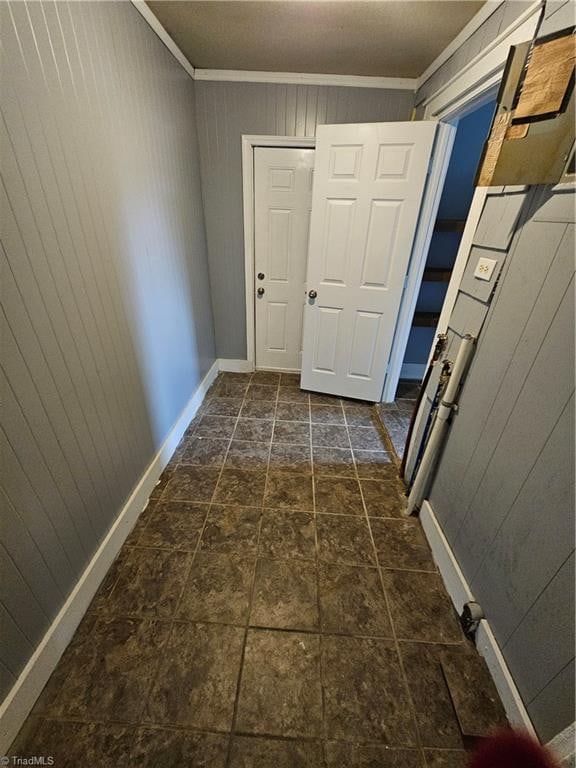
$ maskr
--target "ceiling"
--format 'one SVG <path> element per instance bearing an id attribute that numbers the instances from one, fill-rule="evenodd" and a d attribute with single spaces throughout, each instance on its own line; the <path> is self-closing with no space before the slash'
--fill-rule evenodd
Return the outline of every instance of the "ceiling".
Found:
<path id="1" fill-rule="evenodd" d="M 331 0 L 206 1 L 200 0 L 148 0 L 148 5 L 194 67 L 202 69 L 224 69 L 399 77 L 418 77 L 484 4 L 484 0 L 354 0 L 335 2 Z"/>

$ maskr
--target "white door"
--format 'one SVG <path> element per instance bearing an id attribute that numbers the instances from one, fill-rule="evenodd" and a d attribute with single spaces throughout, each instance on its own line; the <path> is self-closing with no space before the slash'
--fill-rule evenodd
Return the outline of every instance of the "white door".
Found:
<path id="1" fill-rule="evenodd" d="M 436 122 L 418 122 L 319 126 L 317 132 L 313 197 L 307 279 L 308 297 L 305 308 L 301 385 L 306 389 L 377 402 L 381 395 L 434 142 Z"/>
<path id="2" fill-rule="evenodd" d="M 303 317 L 314 160 L 314 150 L 297 148 L 254 148 L 255 249 L 255 309 L 256 367 L 300 371 L 302 356 L 302 327 Z"/>

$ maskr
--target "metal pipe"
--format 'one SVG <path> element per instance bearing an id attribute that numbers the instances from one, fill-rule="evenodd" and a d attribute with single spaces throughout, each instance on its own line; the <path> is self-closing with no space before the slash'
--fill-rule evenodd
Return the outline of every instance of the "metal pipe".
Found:
<path id="1" fill-rule="evenodd" d="M 409 515 L 420 508 L 421 504 L 428 489 L 429 480 L 436 461 L 439 450 L 443 443 L 448 426 L 448 421 L 452 412 L 456 406 L 456 401 L 461 381 L 470 361 L 474 348 L 475 338 L 467 334 L 462 340 L 445 392 L 437 411 L 436 418 L 415 479 L 411 489 L 405 514 Z"/>

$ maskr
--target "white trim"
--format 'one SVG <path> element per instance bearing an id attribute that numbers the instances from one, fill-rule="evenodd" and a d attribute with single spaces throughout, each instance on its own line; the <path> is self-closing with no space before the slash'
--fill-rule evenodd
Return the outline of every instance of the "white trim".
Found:
<path id="1" fill-rule="evenodd" d="M 258 146 L 263 147 L 293 147 L 314 148 L 317 140 L 313 137 L 274 136 L 266 135 L 242 135 L 242 142 L 243 215 L 244 239 L 246 328 L 247 350 L 247 361 L 251 366 L 250 371 L 255 368 L 255 322 L 254 299 L 254 148 Z"/>
<path id="2" fill-rule="evenodd" d="M 487 620 L 483 619 L 480 623 L 476 636 L 476 647 L 485 660 L 501 699 L 509 721 L 512 726 L 520 728 L 535 736 L 536 734 L 525 706 Z M 420 519 L 435 560 L 449 595 L 459 616 L 464 604 L 475 599 L 456 558 L 427 499 L 421 506 Z"/>
<path id="3" fill-rule="evenodd" d="M 467 264 L 475 233 L 481 217 L 487 195 L 489 191 L 489 187 L 476 187 L 468 214 L 450 279 L 437 326 L 437 334 L 446 333 L 459 291 L 460 286 Z M 428 360 L 429 365 L 433 353 L 434 345 L 432 345 Z"/>
<path id="4" fill-rule="evenodd" d="M 346 75 L 313 73 L 276 72 L 206 69 L 195 69 L 195 80 L 216 81 L 273 83 L 351 87 L 393 90 L 406 90 L 415 91 L 417 86 L 417 80 L 413 78 L 404 78 Z"/>
<path id="5" fill-rule="evenodd" d="M 509 26 L 493 40 L 456 74 L 422 102 L 425 107 L 425 119 L 435 118 L 440 119 L 447 119 L 463 102 L 470 101 L 470 94 L 483 91 L 499 82 L 507 59 L 510 46 L 532 39 L 537 27 L 539 15 L 543 0 L 537 0 Z"/>
<path id="6" fill-rule="evenodd" d="M 438 70 L 484 23 L 499 7 L 503 4 L 504 0 L 488 0 L 477 13 L 466 25 L 419 77 L 417 81 L 417 90 L 428 81 L 432 74 Z"/>
<path id="7" fill-rule="evenodd" d="M 455 127 L 446 123 L 438 125 L 428 178 L 419 215 L 419 219 L 405 282 L 404 290 L 398 315 L 382 396 L 382 402 L 394 402 L 415 310 L 436 219 L 456 133 Z"/>
<path id="8" fill-rule="evenodd" d="M 425 374 L 426 370 L 426 364 L 422 363 L 403 363 L 401 369 L 400 378 L 404 379 L 415 380 L 422 380 Z"/>
<path id="9" fill-rule="evenodd" d="M 254 369 L 253 364 L 247 360 L 236 359 L 220 358 L 218 361 L 220 371 L 226 372 L 251 373 Z"/>
<path id="10" fill-rule="evenodd" d="M 135 8 L 143 17 L 152 29 L 192 79 L 195 79 L 195 69 L 163 26 L 144 0 L 131 0 L 132 4 Z"/>
<path id="11" fill-rule="evenodd" d="M 574 765 L 574 758 L 576 751 L 576 723 L 573 722 L 551 740 L 546 745 L 553 753 L 560 763 L 564 765 L 568 768 L 569 765 Z"/>
<path id="12" fill-rule="evenodd" d="M 21 727 L 71 639 L 103 579 L 137 520 L 162 472 L 203 400 L 205 395 L 218 373 L 219 363 L 215 361 L 184 409 L 158 452 L 146 470 L 62 607 L 6 698 L 0 706 L 0 754 L 5 754 Z"/>

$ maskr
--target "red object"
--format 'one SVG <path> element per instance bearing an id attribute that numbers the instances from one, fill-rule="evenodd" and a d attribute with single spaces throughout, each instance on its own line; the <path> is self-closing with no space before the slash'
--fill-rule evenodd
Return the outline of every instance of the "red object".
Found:
<path id="1" fill-rule="evenodd" d="M 558 765 L 549 752 L 530 736 L 509 730 L 499 733 L 481 742 L 471 758 L 470 768 L 558 768 Z"/>

